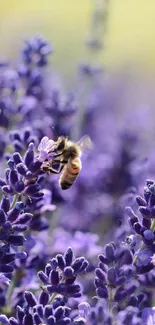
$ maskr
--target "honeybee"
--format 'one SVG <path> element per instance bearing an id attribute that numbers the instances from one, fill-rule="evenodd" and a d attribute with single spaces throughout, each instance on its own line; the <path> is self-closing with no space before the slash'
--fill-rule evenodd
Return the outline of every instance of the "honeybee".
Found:
<path id="1" fill-rule="evenodd" d="M 91 140 L 89 136 L 85 135 L 77 142 L 70 141 L 67 137 L 61 136 L 57 140 L 54 145 L 53 150 L 55 154 L 54 158 L 46 163 L 45 164 L 42 169 L 46 172 L 56 173 L 57 174 L 61 173 L 59 180 L 59 184 L 61 188 L 61 189 L 65 190 L 71 187 L 72 185 L 75 181 L 78 175 L 82 168 L 81 156 L 85 150 L 90 149 L 92 148 L 92 144 Z M 58 170 L 57 170 L 52 167 L 56 164 L 60 165 Z"/>

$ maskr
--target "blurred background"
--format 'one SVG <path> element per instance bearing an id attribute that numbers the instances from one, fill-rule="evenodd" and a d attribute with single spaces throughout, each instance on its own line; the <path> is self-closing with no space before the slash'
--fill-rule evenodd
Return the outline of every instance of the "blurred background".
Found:
<path id="1" fill-rule="evenodd" d="M 0 34 L 1 44 L 0 59 L 17 59 L 23 40 L 39 34 L 49 41 L 53 46 L 55 53 L 51 58 L 51 62 L 57 70 L 64 76 L 70 74 L 74 75 L 77 64 L 82 60 L 93 60 L 93 57 L 85 46 L 85 41 L 90 37 L 92 25 L 91 24 L 92 15 L 96 5 L 102 6 L 103 1 L 99 0 L 87 0 L 83 1 L 63 0 L 46 0 L 42 1 L 34 0 L 30 1 L 12 0 L 1 0 L 0 13 Z M 95 57 L 96 61 L 104 63 L 105 66 L 111 69 L 125 65 L 131 65 L 150 74 L 155 68 L 155 37 L 154 33 L 155 25 L 155 4 L 154 0 L 108 0 L 108 19 L 106 36 L 104 39 L 104 50 Z M 102 36 L 103 29 L 101 27 L 100 34 Z"/>

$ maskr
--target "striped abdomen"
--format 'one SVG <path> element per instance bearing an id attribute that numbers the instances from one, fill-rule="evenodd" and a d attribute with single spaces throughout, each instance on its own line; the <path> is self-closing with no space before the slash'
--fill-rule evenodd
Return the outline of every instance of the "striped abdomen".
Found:
<path id="1" fill-rule="evenodd" d="M 80 158 L 76 158 L 72 160 L 69 160 L 67 164 L 65 166 L 60 177 L 59 182 L 60 186 L 63 190 L 67 189 L 73 184 L 77 177 L 82 167 L 82 166 Z"/>

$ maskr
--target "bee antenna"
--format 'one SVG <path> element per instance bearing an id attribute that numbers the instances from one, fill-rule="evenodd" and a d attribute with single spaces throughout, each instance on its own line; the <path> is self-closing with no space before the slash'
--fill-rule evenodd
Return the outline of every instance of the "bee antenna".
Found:
<path id="1" fill-rule="evenodd" d="M 55 129 L 55 127 L 52 127 L 53 132 L 56 139 L 58 139 L 58 137 L 57 133 Z"/>

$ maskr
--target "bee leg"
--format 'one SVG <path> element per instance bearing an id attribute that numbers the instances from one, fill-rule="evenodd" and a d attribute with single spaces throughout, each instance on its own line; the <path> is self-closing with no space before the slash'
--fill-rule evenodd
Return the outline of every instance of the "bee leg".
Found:
<path id="1" fill-rule="evenodd" d="M 55 155 L 55 157 L 58 157 L 62 155 L 63 154 L 63 150 L 61 153 Z"/>
<path id="2" fill-rule="evenodd" d="M 59 157 L 64 153 L 62 152 L 60 153 L 55 155 L 54 157 Z M 50 153 L 50 152 L 49 151 L 49 153 Z"/>
<path id="3" fill-rule="evenodd" d="M 55 160 L 54 159 L 52 163 L 55 163 L 53 164 L 57 163 L 66 164 L 68 162 L 66 161 Z"/>
<path id="4" fill-rule="evenodd" d="M 62 170 L 64 166 L 63 165 L 58 169 L 60 170 L 57 170 L 52 167 L 43 167 L 43 171 L 48 172 L 48 171 L 52 173 L 59 174 Z"/>
<path id="5" fill-rule="evenodd" d="M 59 174 L 60 172 L 60 170 L 56 170 L 52 168 L 49 168 L 49 171 L 52 173 Z"/>

